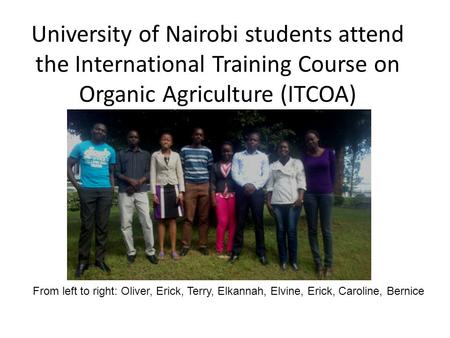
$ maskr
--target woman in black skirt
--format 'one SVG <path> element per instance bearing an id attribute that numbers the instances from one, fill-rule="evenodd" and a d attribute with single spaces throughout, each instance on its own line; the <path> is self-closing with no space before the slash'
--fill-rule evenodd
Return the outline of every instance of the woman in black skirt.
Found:
<path id="1" fill-rule="evenodd" d="M 161 150 L 154 152 L 151 158 L 151 171 L 150 178 L 153 197 L 155 217 L 159 222 L 158 227 L 158 235 L 160 248 L 159 259 L 165 259 L 164 243 L 166 222 L 169 227 L 169 231 L 171 247 L 171 257 L 174 259 L 180 259 L 176 249 L 176 237 L 177 233 L 176 226 L 176 218 L 183 216 L 182 204 L 183 202 L 183 194 L 185 190 L 184 183 L 183 173 L 179 154 L 171 150 L 173 139 L 172 135 L 168 133 L 163 133 L 160 138 Z"/>

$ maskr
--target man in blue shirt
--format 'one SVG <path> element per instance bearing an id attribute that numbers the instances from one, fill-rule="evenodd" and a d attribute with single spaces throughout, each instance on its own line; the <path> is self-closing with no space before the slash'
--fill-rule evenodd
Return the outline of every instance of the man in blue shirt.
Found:
<path id="1" fill-rule="evenodd" d="M 229 262 L 233 263 L 237 261 L 242 250 L 243 246 L 243 241 L 244 229 L 248 211 L 250 208 L 255 224 L 256 252 L 262 265 L 267 265 L 268 261 L 266 256 L 265 249 L 263 217 L 264 201 L 264 192 L 263 188 L 269 177 L 269 163 L 267 155 L 259 151 L 260 137 L 259 133 L 254 132 L 247 135 L 246 142 L 246 150 L 235 154 L 233 158 L 232 167 L 232 176 L 237 185 L 236 194 L 237 228 L 235 235 L 232 255 Z"/>
<path id="2" fill-rule="evenodd" d="M 192 227 L 196 210 L 198 211 L 199 225 L 199 250 L 204 256 L 209 254 L 207 245 L 208 235 L 208 223 L 210 203 L 209 188 L 210 173 L 213 162 L 212 153 L 210 149 L 202 145 L 204 138 L 204 131 L 200 128 L 195 128 L 193 132 L 191 145 L 183 147 L 180 153 L 181 160 L 185 177 L 185 196 L 184 200 L 185 206 L 185 223 L 183 227 L 183 231 L 182 248 L 180 254 L 184 257 L 188 252 L 191 246 L 192 232 Z"/>
<path id="3" fill-rule="evenodd" d="M 114 167 L 116 160 L 115 150 L 105 142 L 107 133 L 107 129 L 104 124 L 98 123 L 93 126 L 91 133 L 91 139 L 80 143 L 75 146 L 69 156 L 67 163 L 67 170 L 68 178 L 78 192 L 80 200 L 80 206 L 81 226 L 80 230 L 78 264 L 75 274 L 76 277 L 81 277 L 89 265 L 89 259 L 92 233 L 95 227 L 95 246 L 96 254 L 95 265 L 103 271 L 108 273 L 111 271 L 104 261 L 107 236 L 107 226 L 110 210 L 112 203 L 114 184 Z M 78 163 L 80 167 L 80 185 L 74 177 L 73 166 Z"/>

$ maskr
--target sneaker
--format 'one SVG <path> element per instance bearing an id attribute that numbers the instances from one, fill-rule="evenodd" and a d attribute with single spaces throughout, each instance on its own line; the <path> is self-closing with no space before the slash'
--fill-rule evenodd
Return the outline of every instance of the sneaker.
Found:
<path id="1" fill-rule="evenodd" d="M 128 263 L 132 264 L 133 263 L 135 262 L 136 256 L 137 255 L 127 255 L 127 259 Z"/>
<path id="2" fill-rule="evenodd" d="M 146 256 L 149 262 L 153 264 L 158 264 L 158 260 L 156 256 L 154 255 L 148 255 Z"/>
<path id="3" fill-rule="evenodd" d="M 209 249 L 206 247 L 201 247 L 200 246 L 199 251 L 202 255 L 207 256 L 209 255 Z"/>
<path id="4" fill-rule="evenodd" d="M 182 247 L 181 252 L 180 250 L 180 255 L 182 256 L 186 256 L 190 249 L 189 247 Z"/>

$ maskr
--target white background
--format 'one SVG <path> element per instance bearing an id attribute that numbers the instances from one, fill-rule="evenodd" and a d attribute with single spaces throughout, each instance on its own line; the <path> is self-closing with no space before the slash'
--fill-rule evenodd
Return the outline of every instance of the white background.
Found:
<path id="1" fill-rule="evenodd" d="M 1 139 L 2 157 L 0 169 L 1 197 L 1 337 L 72 337 L 102 335 L 128 337 L 142 336 L 213 337 L 248 336 L 319 336 L 378 337 L 382 334 L 393 336 L 448 336 L 448 204 L 448 98 L 449 57 L 448 46 L 449 23 L 446 1 L 376 1 L 366 4 L 361 1 L 213 1 L 23 1 L 1 5 Z M 397 58 L 401 62 L 399 74 L 346 74 L 296 75 L 289 81 L 321 84 L 351 82 L 358 87 L 357 108 L 372 108 L 372 282 L 323 282 L 319 285 L 365 285 L 383 288 L 388 285 L 403 287 L 415 286 L 426 288 L 424 297 L 340 298 L 216 298 L 211 301 L 200 298 L 130 298 L 32 297 L 32 286 L 115 285 L 153 286 L 152 282 L 66 282 L 66 109 L 71 108 L 104 108 L 100 105 L 80 103 L 77 90 L 86 83 L 101 87 L 137 87 L 140 83 L 161 88 L 170 83 L 186 87 L 196 83 L 219 87 L 230 80 L 242 87 L 276 86 L 286 80 L 277 74 L 251 75 L 180 74 L 142 75 L 37 74 L 33 58 L 46 53 L 66 58 L 76 54 L 133 57 L 149 55 L 186 56 L 204 54 L 293 56 L 307 54 L 323 57 Z M 32 41 L 32 24 L 76 28 L 103 28 L 107 25 L 136 29 L 157 24 L 213 27 L 222 23 L 246 29 L 256 25 L 275 28 L 287 24 L 293 27 L 305 28 L 318 26 L 335 30 L 351 26 L 392 29 L 404 24 L 404 44 L 341 45 L 337 44 L 241 45 L 230 44 L 154 45 L 133 44 L 126 48 L 110 45 L 37 44 Z M 348 108 L 344 105 L 302 105 L 297 108 Z M 147 106 L 125 105 L 117 108 L 177 108 L 173 105 Z M 279 285 L 306 286 L 315 282 L 283 283 Z M 260 285 L 266 282 L 240 282 L 236 285 Z M 237 105 L 221 105 L 214 108 L 243 108 Z M 199 282 L 195 285 L 213 286 L 218 283 Z M 269 108 L 262 103 L 251 108 Z M 206 108 L 199 104 L 187 108 Z M 189 285 L 174 281 L 173 285 Z"/>

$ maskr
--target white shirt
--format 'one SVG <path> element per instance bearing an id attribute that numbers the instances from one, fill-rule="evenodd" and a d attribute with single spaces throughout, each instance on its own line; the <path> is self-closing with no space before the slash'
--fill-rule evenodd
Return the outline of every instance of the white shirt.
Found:
<path id="1" fill-rule="evenodd" d="M 263 188 L 267 181 L 269 176 L 269 161 L 267 155 L 257 150 L 253 153 L 248 153 L 246 149 L 245 151 L 236 153 L 233 157 L 232 166 L 232 177 L 237 184 L 242 187 L 246 184 L 253 184 L 257 190 Z"/>
<path id="2" fill-rule="evenodd" d="M 306 190 L 306 183 L 304 167 L 301 161 L 297 159 L 290 158 L 288 162 L 284 165 L 279 161 L 272 163 L 270 167 L 270 174 L 267 186 L 267 190 L 272 192 L 271 204 L 293 204 L 298 198 L 298 189 Z"/>

